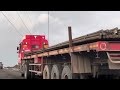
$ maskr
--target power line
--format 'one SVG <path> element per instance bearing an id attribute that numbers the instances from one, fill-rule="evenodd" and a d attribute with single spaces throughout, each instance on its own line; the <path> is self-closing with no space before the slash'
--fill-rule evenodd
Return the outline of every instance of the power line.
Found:
<path id="1" fill-rule="evenodd" d="M 29 22 L 30 20 L 31 26 L 33 24 L 30 18 L 30 16 L 28 12 L 26 10 L 26 12 L 28 16 Z"/>
<path id="2" fill-rule="evenodd" d="M 1 12 L 3 15 L 7 20 L 15 29 L 17 33 L 23 37 L 23 36 L 20 32 L 19 33 L 17 29 L 12 22 L 8 19 L 6 15 L 1 11 Z"/>
<path id="3" fill-rule="evenodd" d="M 14 21 L 16 19 L 12 17 L 11 17 Z M 24 32 L 25 33 L 26 33 L 25 29 Z M 15 24 L 14 23 L 14 25 L 15 25 Z M 21 30 L 21 32 L 22 32 L 22 31 Z"/>
<path id="4" fill-rule="evenodd" d="M 28 18 L 32 26 L 34 25 L 31 19 L 30 20 L 30 16 L 28 12 L 26 10 L 26 12 L 28 16 Z M 31 30 L 32 32 L 32 29 Z"/>
<path id="5" fill-rule="evenodd" d="M 31 33 L 28 28 L 25 24 L 22 18 L 18 12 L 17 13 L 18 15 L 24 25 L 29 32 L 31 35 Z"/>
<path id="6" fill-rule="evenodd" d="M 20 18 L 22 22 L 29 32 L 31 34 L 30 30 L 28 28 L 25 24 L 22 18 L 21 17 L 18 12 L 17 13 Z"/>

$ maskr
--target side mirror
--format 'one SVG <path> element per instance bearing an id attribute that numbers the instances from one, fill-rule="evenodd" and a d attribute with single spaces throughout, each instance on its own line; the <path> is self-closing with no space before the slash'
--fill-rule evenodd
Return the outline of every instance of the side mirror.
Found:
<path id="1" fill-rule="evenodd" d="M 19 50 L 19 47 L 17 47 L 17 50 Z"/>

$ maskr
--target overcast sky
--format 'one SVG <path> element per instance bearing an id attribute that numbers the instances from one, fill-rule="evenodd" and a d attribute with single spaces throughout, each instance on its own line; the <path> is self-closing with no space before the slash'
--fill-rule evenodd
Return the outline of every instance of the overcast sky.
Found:
<path id="1" fill-rule="evenodd" d="M 68 26 L 71 26 L 72 28 L 73 38 L 97 31 L 103 29 L 109 29 L 117 27 L 120 28 L 120 12 L 118 11 L 50 11 L 49 14 L 49 26 L 50 24 L 49 33 L 49 42 L 50 46 L 64 41 L 68 40 L 68 34 L 67 30 Z M 25 24 L 25 25 L 22 22 L 16 11 L 4 11 L 2 12 L 6 15 L 4 16 L 0 11 L 0 61 L 2 61 L 5 67 L 6 66 L 12 66 L 16 64 L 17 64 L 18 57 L 16 48 L 22 38 L 22 36 L 15 31 L 15 28 L 9 23 L 5 17 L 6 16 L 13 24 L 17 29 L 19 33 L 21 33 L 23 36 L 30 33 L 29 32 L 27 29 L 28 27 L 32 34 L 42 35 L 45 34 L 48 40 L 48 12 L 46 11 L 20 11 L 18 12 Z M 25 27 L 26 24 L 27 28 Z"/>

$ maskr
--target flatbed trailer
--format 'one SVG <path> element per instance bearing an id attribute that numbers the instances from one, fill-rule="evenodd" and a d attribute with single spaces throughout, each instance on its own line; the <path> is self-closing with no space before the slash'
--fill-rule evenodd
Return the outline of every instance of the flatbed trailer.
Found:
<path id="1" fill-rule="evenodd" d="M 64 42 L 47 48 L 43 48 L 40 50 L 25 53 L 25 55 L 22 59 L 22 64 L 21 64 L 23 68 L 21 69 L 24 73 L 25 78 L 33 78 L 37 75 L 42 77 L 44 79 L 78 79 L 94 78 L 98 78 L 103 75 L 105 76 L 109 76 L 120 77 L 120 30 L 117 28 L 116 28 L 109 30 L 102 30 L 86 35 L 73 39 L 72 40 L 72 36 L 71 27 L 68 27 L 68 31 L 69 41 Z"/>

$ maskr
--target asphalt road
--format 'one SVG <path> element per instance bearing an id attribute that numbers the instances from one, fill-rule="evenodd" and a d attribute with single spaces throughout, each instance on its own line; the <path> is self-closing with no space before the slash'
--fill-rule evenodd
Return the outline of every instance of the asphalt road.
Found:
<path id="1" fill-rule="evenodd" d="M 0 69 L 0 79 L 23 79 L 25 78 L 21 77 L 20 72 L 18 70 L 14 69 Z"/>

